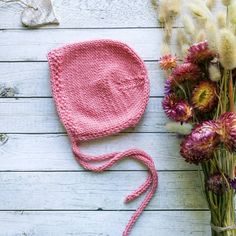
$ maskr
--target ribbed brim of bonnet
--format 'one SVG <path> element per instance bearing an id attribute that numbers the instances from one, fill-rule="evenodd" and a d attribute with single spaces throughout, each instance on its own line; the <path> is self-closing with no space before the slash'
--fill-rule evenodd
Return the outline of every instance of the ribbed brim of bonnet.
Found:
<path id="1" fill-rule="evenodd" d="M 53 95 L 60 118 L 70 136 L 78 141 L 88 140 L 113 134 L 129 127 L 134 126 L 138 123 L 145 110 L 149 96 L 149 82 L 146 69 L 144 63 L 134 51 L 124 43 L 110 40 L 97 40 L 72 44 L 50 51 L 48 55 L 48 59 L 50 67 L 52 89 Z"/>

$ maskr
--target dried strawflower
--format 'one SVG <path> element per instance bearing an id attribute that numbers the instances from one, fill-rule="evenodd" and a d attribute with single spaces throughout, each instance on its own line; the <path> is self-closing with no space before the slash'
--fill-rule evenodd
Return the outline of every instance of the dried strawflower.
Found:
<path id="1" fill-rule="evenodd" d="M 168 122 L 165 127 L 166 127 L 166 129 L 170 132 L 172 132 L 177 133 L 182 135 L 186 135 L 190 134 L 193 127 L 190 123 L 186 123 L 174 122 Z"/>
<path id="2" fill-rule="evenodd" d="M 231 189 L 232 187 L 235 191 L 236 189 L 236 178 L 235 178 L 231 180 L 230 183 Z"/>
<path id="3" fill-rule="evenodd" d="M 220 141 L 219 136 L 216 131 L 218 127 L 217 126 L 216 122 L 212 121 L 207 121 L 201 124 L 200 124 L 194 128 L 191 134 L 190 134 L 182 141 L 180 151 L 181 154 L 187 162 L 192 163 L 197 165 L 201 163 L 209 160 L 212 159 L 214 150 L 218 145 Z"/>
<path id="4" fill-rule="evenodd" d="M 167 70 L 175 68 L 177 65 L 177 59 L 176 57 L 169 54 L 167 55 L 165 55 L 160 58 L 160 63 L 159 61 L 160 67 L 163 70 Z"/>
<path id="5" fill-rule="evenodd" d="M 226 69 L 231 70 L 236 67 L 236 39 L 232 32 L 231 31 L 227 29 L 224 29 L 220 31 L 218 46 L 218 50 L 221 64 Z"/>
<path id="6" fill-rule="evenodd" d="M 221 74 L 219 66 L 216 64 L 211 63 L 209 66 L 208 72 L 209 70 L 209 78 L 212 80 L 210 81 L 217 82 L 221 80 Z"/>
<path id="7" fill-rule="evenodd" d="M 191 81 L 195 81 L 199 80 L 202 76 L 202 73 L 200 68 L 196 65 L 192 63 L 184 63 L 180 65 L 179 65 L 173 70 L 172 74 L 173 78 L 176 82 L 178 84 L 187 80 Z"/>
<path id="8" fill-rule="evenodd" d="M 187 122 L 192 116 L 193 115 L 192 108 L 187 102 L 183 100 L 179 100 L 174 94 L 170 94 L 170 95 L 165 96 L 162 102 L 162 106 L 168 118 L 178 122 Z"/>
<path id="9" fill-rule="evenodd" d="M 194 89 L 193 91 L 191 100 L 194 108 L 202 112 L 207 112 L 212 110 L 215 106 L 218 99 L 217 92 L 217 86 L 215 82 L 209 81 L 201 81 Z"/>
<path id="10" fill-rule="evenodd" d="M 164 89 L 164 95 L 167 96 L 165 95 L 170 95 L 173 91 L 172 87 L 173 89 L 173 78 L 174 77 L 170 76 L 165 80 Z"/>
<path id="11" fill-rule="evenodd" d="M 221 0 L 223 5 L 228 6 L 231 4 L 232 0 Z"/>
<path id="12" fill-rule="evenodd" d="M 219 120 L 219 124 L 220 128 L 218 132 L 220 136 L 221 140 L 229 151 L 236 151 L 236 113 L 232 112 L 227 112 L 220 116 Z"/>
<path id="13" fill-rule="evenodd" d="M 215 57 L 216 54 L 212 51 L 209 49 L 207 41 L 204 41 L 193 45 L 188 49 L 188 53 L 186 57 L 185 62 L 187 62 L 197 64 L 204 62 L 204 63 L 211 60 Z"/>
<path id="14" fill-rule="evenodd" d="M 220 29 L 222 29 L 226 27 L 226 16 L 225 12 L 219 12 L 217 15 L 217 24 Z"/>
<path id="15" fill-rule="evenodd" d="M 227 176 L 224 176 L 220 173 L 216 173 L 212 175 L 206 180 L 206 181 L 205 185 L 207 190 L 212 192 L 217 195 L 221 195 L 225 193 L 229 188 L 229 181 Z"/>

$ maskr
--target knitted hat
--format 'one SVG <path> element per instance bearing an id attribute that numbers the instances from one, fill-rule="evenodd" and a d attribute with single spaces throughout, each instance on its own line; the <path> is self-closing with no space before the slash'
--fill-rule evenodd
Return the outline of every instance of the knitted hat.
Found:
<path id="1" fill-rule="evenodd" d="M 108 40 L 97 40 L 93 41 L 72 44 L 50 51 L 48 55 L 48 59 L 50 67 L 52 92 L 60 119 L 64 126 L 71 141 L 73 152 L 78 162 L 86 169 L 97 172 L 101 172 L 108 169 L 121 159 L 132 158 L 139 161 L 147 167 L 149 171 L 148 177 L 144 184 L 126 198 L 126 202 L 130 202 L 142 194 L 149 190 L 143 202 L 133 215 L 126 227 L 123 236 L 127 236 L 135 222 L 150 201 L 156 191 L 158 179 L 154 163 L 150 156 L 141 150 L 135 149 L 96 156 L 87 155 L 81 152 L 79 146 L 81 142 L 83 142 L 117 133 L 129 127 L 134 127 L 139 121 L 145 110 L 149 97 L 149 82 L 146 69 L 144 63 L 134 51 L 125 44 L 116 41 Z"/>

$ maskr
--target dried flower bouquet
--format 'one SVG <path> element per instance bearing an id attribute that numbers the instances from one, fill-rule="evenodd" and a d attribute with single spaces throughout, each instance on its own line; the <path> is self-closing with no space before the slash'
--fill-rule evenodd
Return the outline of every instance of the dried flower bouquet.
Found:
<path id="1" fill-rule="evenodd" d="M 236 236 L 234 195 L 236 187 L 235 171 L 236 149 L 236 120 L 235 105 L 236 69 L 236 1 L 230 0 L 222 0 L 217 2 L 213 0 L 194 0 L 190 1 L 172 0 L 153 1 L 153 5 L 158 14 L 158 19 L 163 28 L 163 37 L 162 56 L 160 60 L 160 66 L 166 76 L 164 94 L 162 105 L 167 117 L 173 121 L 167 124 L 168 129 L 184 135 L 180 148 L 180 153 L 186 162 L 200 166 L 203 174 L 203 187 L 211 214 L 211 223 L 212 235 L 229 236 Z M 173 38 L 172 34 L 173 26 L 178 17 L 182 26 Z M 170 44 L 175 40 L 173 44 L 177 45 L 178 55 L 171 53 Z M 218 14 L 216 9 L 222 9 Z"/>

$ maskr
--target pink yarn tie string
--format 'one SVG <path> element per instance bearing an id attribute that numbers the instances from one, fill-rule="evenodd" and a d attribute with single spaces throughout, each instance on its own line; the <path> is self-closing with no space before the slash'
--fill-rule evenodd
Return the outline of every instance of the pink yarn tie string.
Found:
<path id="1" fill-rule="evenodd" d="M 72 149 L 77 161 L 86 169 L 95 172 L 102 172 L 110 168 L 118 162 L 124 159 L 131 158 L 140 162 L 145 166 L 146 166 L 149 172 L 146 180 L 141 186 L 126 197 L 125 201 L 126 203 L 130 202 L 134 200 L 149 190 L 149 191 L 142 202 L 138 208 L 134 213 L 130 219 L 122 235 L 124 236 L 128 236 L 137 220 L 149 203 L 153 197 L 156 191 L 158 184 L 158 177 L 155 165 L 152 159 L 148 154 L 141 150 L 137 149 L 130 149 L 126 151 L 122 152 L 115 152 L 98 156 L 87 155 L 80 152 L 80 150 L 76 142 L 72 140 Z M 91 163 L 97 163 L 100 162 L 105 162 L 97 167 Z"/>

